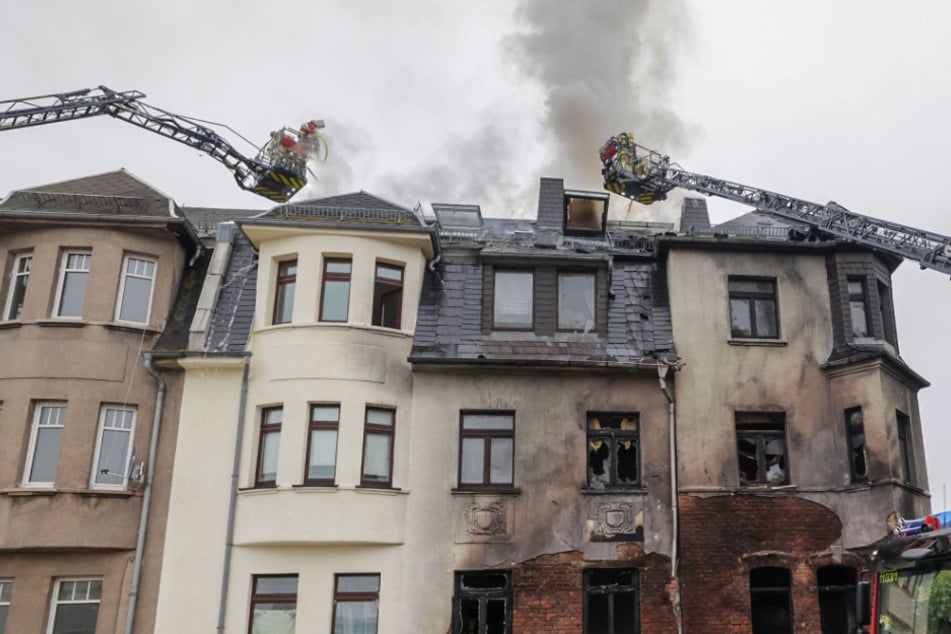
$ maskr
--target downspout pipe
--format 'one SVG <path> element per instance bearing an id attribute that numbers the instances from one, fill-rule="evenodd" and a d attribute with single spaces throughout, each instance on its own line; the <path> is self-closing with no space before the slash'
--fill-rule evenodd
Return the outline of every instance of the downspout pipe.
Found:
<path id="1" fill-rule="evenodd" d="M 671 569 L 671 575 L 674 586 L 674 614 L 677 625 L 677 634 L 683 634 L 681 595 L 678 570 L 679 518 L 678 489 L 678 472 L 676 430 L 676 399 L 673 391 L 666 381 L 667 375 L 672 367 L 676 370 L 680 370 L 680 363 L 658 365 L 659 386 L 668 403 L 670 463 L 671 510 L 672 516 Z"/>
<path id="2" fill-rule="evenodd" d="M 125 634 L 132 634 L 136 611 L 141 573 L 144 557 L 144 547 L 148 524 L 159 435 L 166 391 L 166 383 L 159 373 L 153 367 L 151 353 L 147 352 L 143 356 L 145 370 L 158 382 L 158 389 L 155 402 L 144 489 L 134 560 L 132 583 L 129 596 Z"/>
<path id="3" fill-rule="evenodd" d="M 239 480 L 240 456 L 241 458 L 243 432 L 247 400 L 250 353 L 245 353 L 244 366 L 241 386 L 234 455 L 230 490 L 226 532 L 226 539 L 217 625 L 216 630 L 219 634 L 224 632 L 229 580 L 234 539 L 235 511 Z"/>

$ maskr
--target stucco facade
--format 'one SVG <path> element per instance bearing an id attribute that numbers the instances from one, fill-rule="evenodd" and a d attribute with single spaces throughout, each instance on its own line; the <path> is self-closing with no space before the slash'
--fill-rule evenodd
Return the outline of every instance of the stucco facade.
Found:
<path id="1" fill-rule="evenodd" d="M 82 606 L 84 622 L 95 623 L 96 632 L 125 632 L 131 594 L 135 595 L 134 631 L 151 633 L 158 583 L 180 387 L 178 373 L 146 368 L 146 358 L 163 330 L 188 260 L 198 247 L 197 239 L 172 212 L 175 205 L 127 173 L 119 172 L 10 194 L 0 207 L 0 260 L 5 272 L 0 295 L 5 301 L 0 330 L 4 361 L 0 370 L 0 419 L 10 438 L 0 450 L 0 577 L 12 586 L 5 631 L 53 632 L 73 604 Z M 150 511 L 144 550 L 136 551 L 144 497 L 148 487 Z M 160 431 L 154 464 L 148 464 L 154 428 Z M 66 593 L 79 602 L 72 604 L 60 600 Z M 143 574 L 135 575 L 137 551 Z M 159 372 L 165 384 L 159 400 Z"/>

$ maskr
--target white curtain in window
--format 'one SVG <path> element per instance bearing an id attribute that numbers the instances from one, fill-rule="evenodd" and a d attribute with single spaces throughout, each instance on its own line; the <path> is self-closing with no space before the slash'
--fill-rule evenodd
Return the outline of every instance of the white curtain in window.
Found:
<path id="1" fill-rule="evenodd" d="M 334 634 L 377 634 L 377 601 L 339 601 L 336 606 L 335 630 Z"/>

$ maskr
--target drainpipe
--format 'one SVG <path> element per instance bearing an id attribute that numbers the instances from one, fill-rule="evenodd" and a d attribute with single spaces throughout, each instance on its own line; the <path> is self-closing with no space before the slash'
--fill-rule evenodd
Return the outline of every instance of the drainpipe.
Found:
<path id="1" fill-rule="evenodd" d="M 250 353 L 246 353 L 245 358 L 240 397 L 236 436 L 227 521 L 225 553 L 223 566 L 218 619 L 216 631 L 220 633 L 224 632 L 226 609 L 233 543 L 235 511 L 239 479 L 239 471 L 248 387 Z"/>
<path id="2" fill-rule="evenodd" d="M 675 414 L 675 395 L 666 382 L 667 375 L 671 367 L 680 368 L 679 363 L 658 365 L 659 386 L 668 403 L 669 431 L 671 504 L 672 520 L 671 565 L 671 574 L 674 585 L 673 605 L 678 634 L 683 634 L 681 606 L 681 595 L 678 572 L 679 513 L 678 498 L 678 471 Z"/>
<path id="3" fill-rule="evenodd" d="M 162 377 L 153 369 L 151 353 L 147 352 L 143 354 L 145 370 L 158 382 L 158 390 L 155 402 L 143 497 L 134 560 L 132 583 L 130 591 L 125 634 L 132 634 L 136 611 L 139 586 L 144 555 L 144 546 L 149 516 L 154 473 L 161 419 L 163 413 L 166 385 Z"/>

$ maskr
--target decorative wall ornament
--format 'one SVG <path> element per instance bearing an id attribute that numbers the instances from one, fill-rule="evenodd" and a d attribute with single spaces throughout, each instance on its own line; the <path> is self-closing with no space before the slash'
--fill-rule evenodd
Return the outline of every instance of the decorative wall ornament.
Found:
<path id="1" fill-rule="evenodd" d="M 506 503 L 502 501 L 496 501 L 491 503 L 483 505 L 476 503 L 470 504 L 466 509 L 466 532 L 471 535 L 504 535 L 506 531 Z"/>

